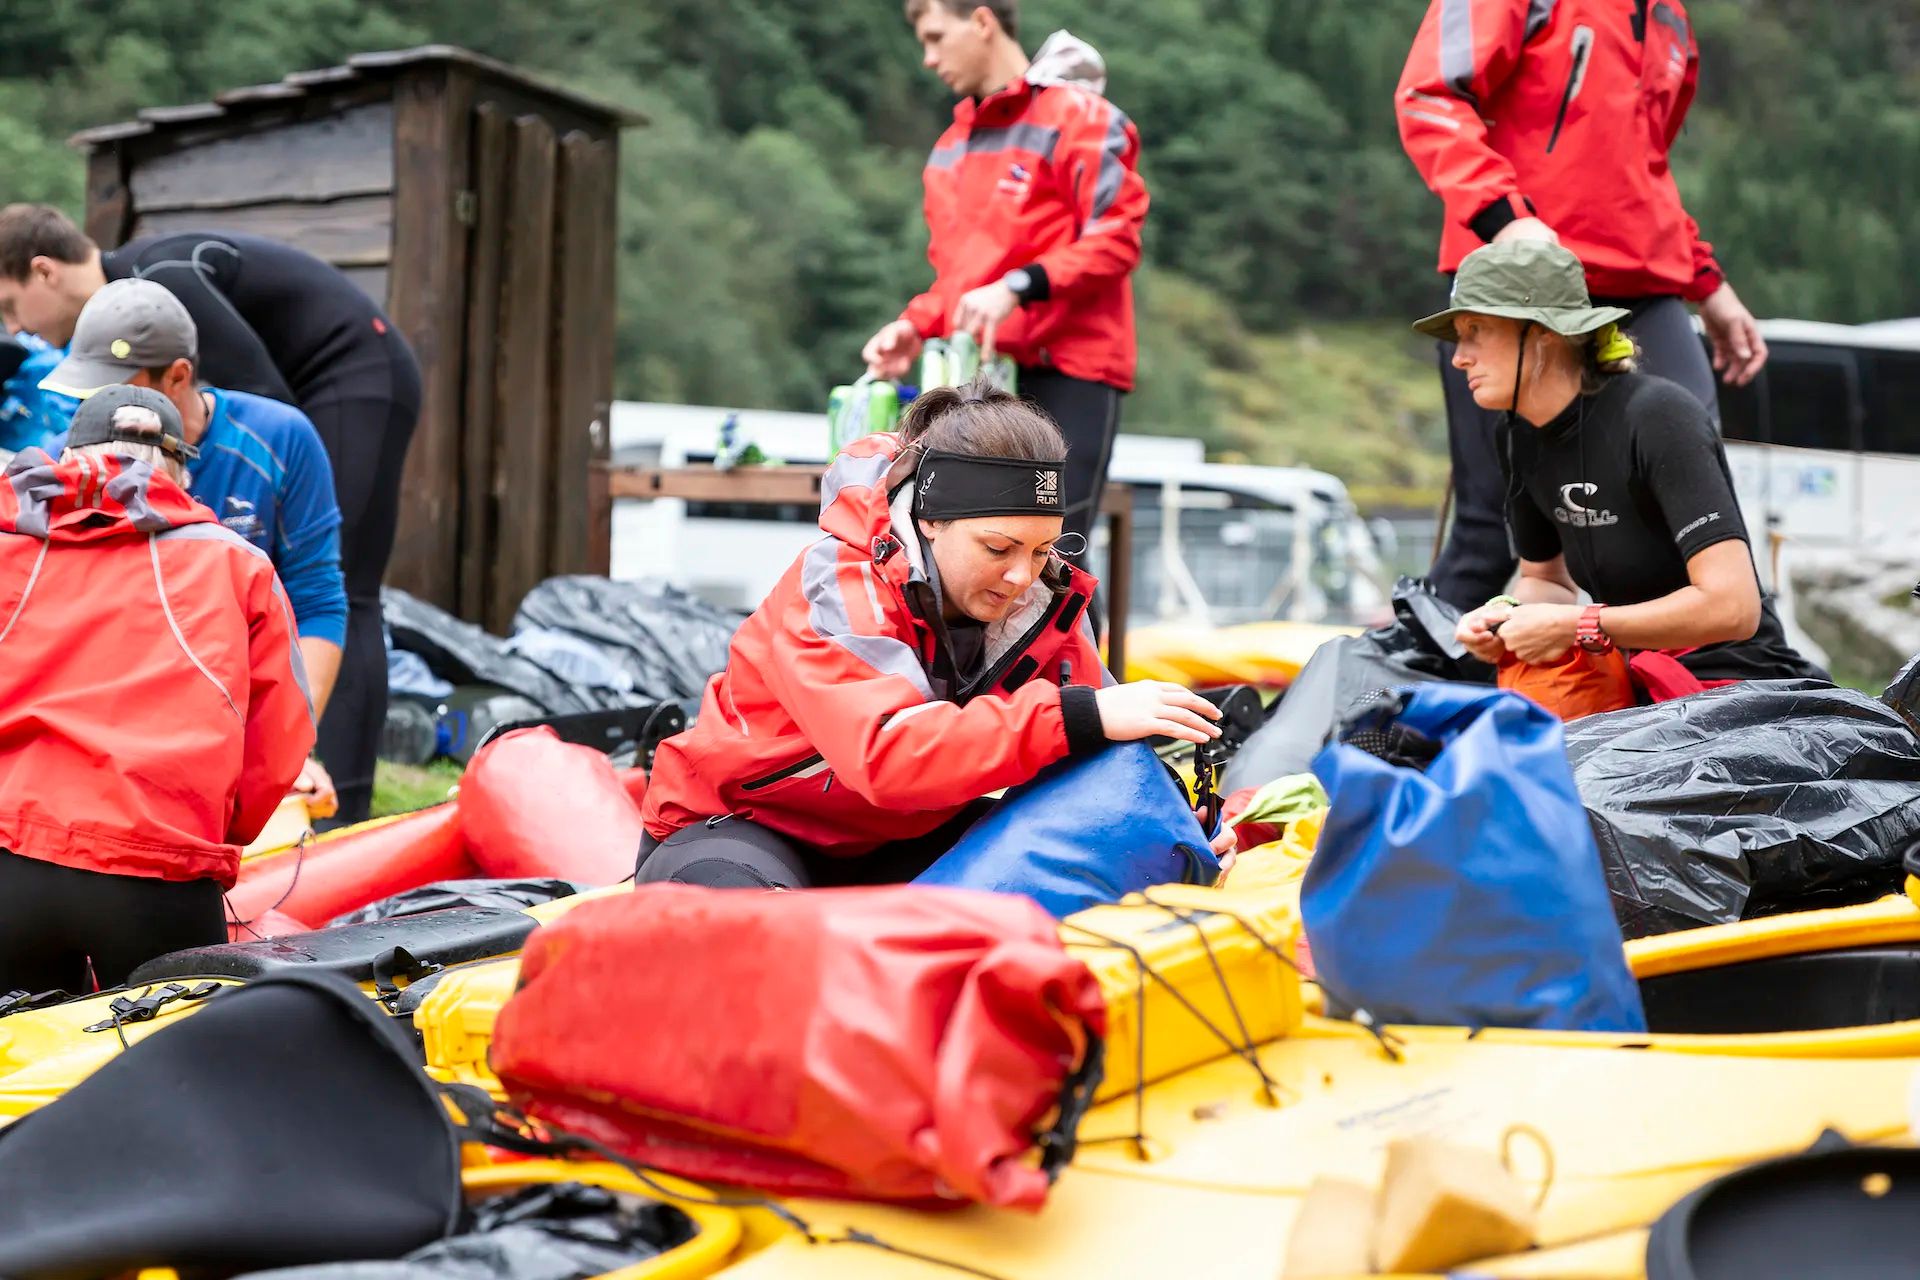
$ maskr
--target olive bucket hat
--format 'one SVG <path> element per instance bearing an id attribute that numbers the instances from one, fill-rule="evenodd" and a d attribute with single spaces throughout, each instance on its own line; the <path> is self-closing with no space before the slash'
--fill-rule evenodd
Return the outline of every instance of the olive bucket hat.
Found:
<path id="1" fill-rule="evenodd" d="M 1536 240 L 1517 240 L 1478 248 L 1461 262 L 1453 283 L 1449 308 L 1413 323 L 1416 331 L 1446 341 L 1457 341 L 1454 322 L 1462 314 L 1482 314 L 1531 321 L 1565 337 L 1577 337 L 1629 318 L 1632 313 L 1624 308 L 1593 306 L 1586 285 L 1583 265 L 1574 254 L 1557 244 Z"/>

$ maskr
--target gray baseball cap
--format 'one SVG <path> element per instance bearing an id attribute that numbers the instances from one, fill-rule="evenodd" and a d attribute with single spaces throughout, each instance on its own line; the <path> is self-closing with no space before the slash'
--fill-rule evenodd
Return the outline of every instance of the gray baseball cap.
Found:
<path id="1" fill-rule="evenodd" d="M 156 446 L 171 457 L 184 461 L 198 458 L 198 449 L 187 443 L 183 422 L 175 406 L 161 392 L 141 387 L 113 385 L 85 399 L 73 417 L 65 447 L 76 448 L 115 441 Z"/>
<path id="2" fill-rule="evenodd" d="M 149 280 L 133 278 L 109 282 L 94 294 L 81 311 L 67 357 L 39 383 L 42 388 L 83 399 L 108 386 L 123 383 L 141 370 L 160 368 L 182 358 L 197 361 L 197 330 L 185 306 L 164 286 Z"/>

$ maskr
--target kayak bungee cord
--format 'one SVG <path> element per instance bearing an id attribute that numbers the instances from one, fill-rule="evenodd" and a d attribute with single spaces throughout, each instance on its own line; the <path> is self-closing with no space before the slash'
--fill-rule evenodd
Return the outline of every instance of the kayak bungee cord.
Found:
<path id="1" fill-rule="evenodd" d="M 1293 959 L 1287 956 L 1268 938 L 1245 917 L 1218 905 L 1201 909 L 1206 913 L 1221 916 L 1237 924 L 1280 964 L 1305 982 L 1319 987 L 1330 997 L 1340 1001 L 1339 993 L 1328 986 L 1323 978 L 1305 973 Z M 1401 1061 L 1404 1042 L 1389 1030 L 1378 1025 L 1367 1011 L 1356 1006 L 1352 1020 L 1372 1035 L 1388 1058 L 1395 1062 Z M 1146 903 L 1180 919 L 1182 908 L 1155 898 L 1149 889 L 1139 895 Z"/>
<path id="2" fill-rule="evenodd" d="M 311 830 L 302 833 L 293 847 L 295 860 L 293 875 L 287 888 L 276 902 L 256 919 L 261 919 L 275 912 L 291 898 L 298 885 L 304 861 L 304 854 L 313 837 Z M 223 904 L 228 912 L 230 925 L 243 929 L 257 940 L 266 941 L 266 937 L 252 927 L 253 921 L 241 920 L 231 902 L 230 896 L 223 892 Z"/>
<path id="3" fill-rule="evenodd" d="M 625 1169 L 662 1201 L 678 1201 L 710 1208 L 750 1209 L 768 1212 L 811 1245 L 859 1245 L 984 1280 L 1009 1280 L 1004 1276 L 949 1259 L 903 1248 L 858 1229 L 847 1229 L 836 1235 L 823 1234 L 787 1206 L 767 1197 L 704 1195 L 676 1190 L 657 1181 L 653 1171 L 599 1141 L 553 1128 L 494 1100 L 486 1091 L 475 1086 L 439 1083 L 435 1087 L 456 1109 L 464 1121 L 456 1127 L 462 1136 L 476 1142 L 525 1155 L 548 1156 L 586 1153 Z"/>

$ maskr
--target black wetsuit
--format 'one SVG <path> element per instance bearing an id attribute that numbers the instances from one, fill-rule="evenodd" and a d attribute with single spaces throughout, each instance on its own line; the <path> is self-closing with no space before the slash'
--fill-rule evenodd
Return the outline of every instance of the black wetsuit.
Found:
<path id="1" fill-rule="evenodd" d="M 1612 377 L 1597 394 L 1579 397 L 1553 421 L 1537 429 L 1520 420 L 1511 429 L 1513 486 L 1507 510 L 1514 548 L 1521 560 L 1543 562 L 1564 554 L 1572 580 L 1598 603 L 1630 606 L 1662 598 L 1690 585 L 1686 562 L 1705 549 L 1727 540 L 1749 541 L 1722 445 L 1704 406 L 1679 385 L 1644 373 Z M 1679 659 L 1700 680 L 1826 677 L 1792 648 L 1770 602 L 1764 602 L 1758 632 L 1749 640 L 1701 647 Z"/>
<path id="2" fill-rule="evenodd" d="M 298 406 L 313 422 L 330 458 L 342 520 L 341 556 L 350 613 L 341 671 L 319 731 L 317 752 L 332 774 L 340 796 L 339 822 L 364 819 L 371 803 L 374 762 L 386 707 L 386 660 L 381 628 L 379 589 L 394 544 L 405 455 L 421 406 L 421 377 L 412 352 L 375 302 L 332 266 L 283 243 L 240 233 L 189 232 L 137 240 L 101 256 L 109 280 L 136 276 L 162 283 L 183 302 L 199 329 L 199 377 L 212 386 L 261 394 Z"/>

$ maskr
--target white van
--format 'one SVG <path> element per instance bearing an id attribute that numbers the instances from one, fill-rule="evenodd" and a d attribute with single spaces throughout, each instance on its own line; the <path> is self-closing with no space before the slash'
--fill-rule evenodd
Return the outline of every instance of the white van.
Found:
<path id="1" fill-rule="evenodd" d="M 1759 325 L 1772 354 L 1755 381 L 1745 388 L 1720 387 L 1718 396 L 1727 454 L 1750 529 L 1774 531 L 1808 547 L 1920 546 L 1920 337 L 1920 319 L 1853 326 L 1776 319 Z"/>
<path id="2" fill-rule="evenodd" d="M 1374 542 L 1337 477 L 1305 469 L 1208 464 L 1201 443 L 1187 438 L 1123 435 L 1117 439 L 1109 478 L 1127 484 L 1135 494 L 1131 623 L 1177 620 L 1219 624 L 1274 619 L 1339 623 L 1376 623 L 1389 608 L 1390 592 Z M 756 606 L 806 545 L 818 536 L 817 511 L 809 505 L 767 506 L 663 499 L 615 503 L 611 570 L 615 578 L 665 577 L 723 607 L 745 610 Z M 666 467 L 713 462 L 724 424 L 732 417 L 736 439 L 783 461 L 819 464 L 827 459 L 827 425 L 823 414 L 618 402 L 612 412 L 612 445 L 615 464 Z M 1105 521 L 1096 524 L 1092 561 L 1098 575 L 1107 561 Z"/>

